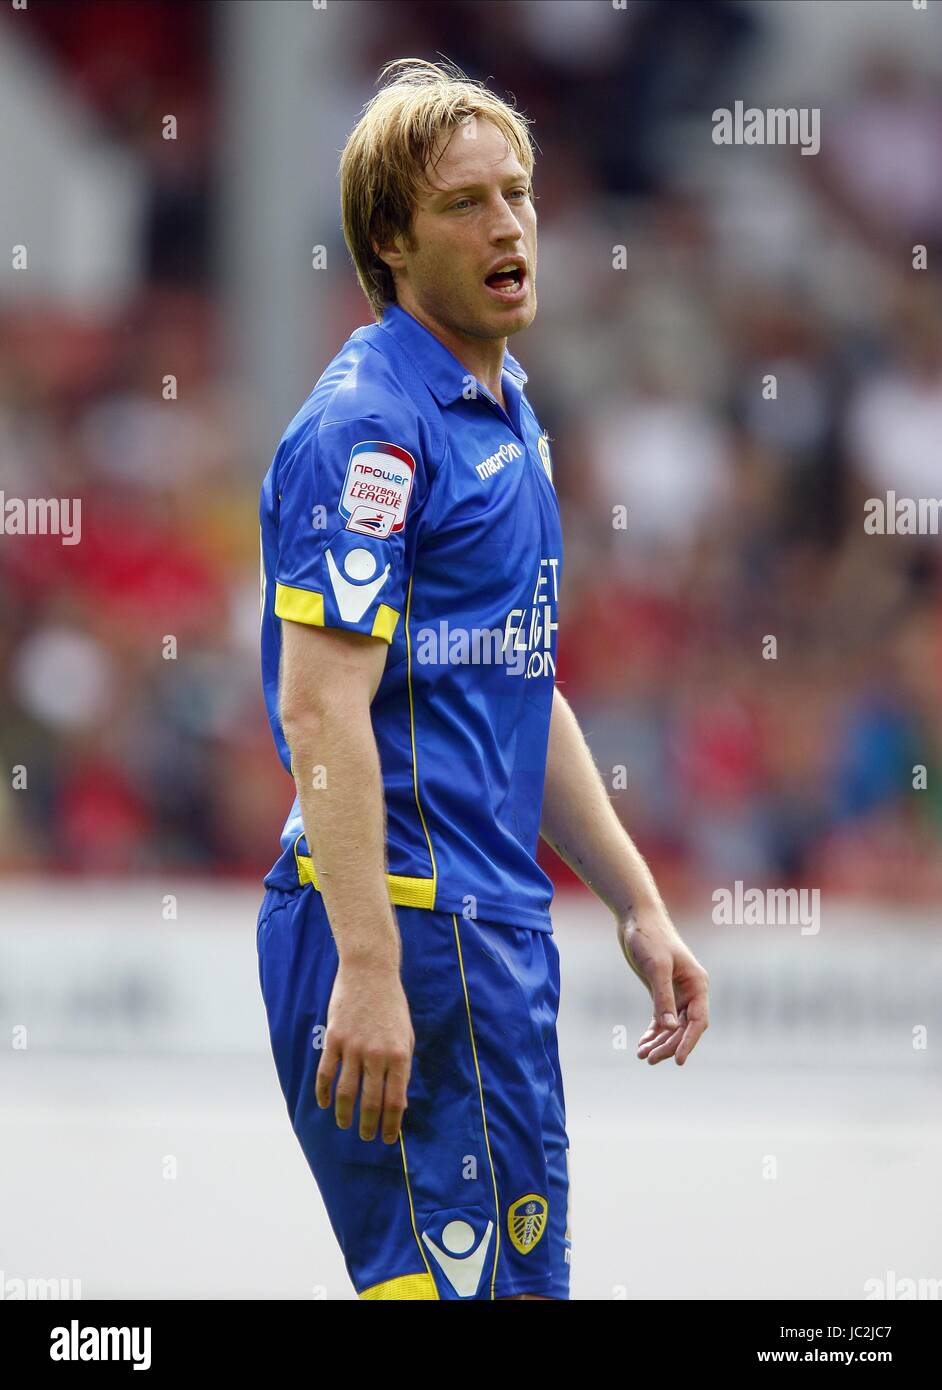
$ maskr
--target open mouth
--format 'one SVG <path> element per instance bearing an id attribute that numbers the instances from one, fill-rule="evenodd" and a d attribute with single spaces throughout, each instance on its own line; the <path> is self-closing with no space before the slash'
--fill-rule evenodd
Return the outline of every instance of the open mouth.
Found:
<path id="1" fill-rule="evenodd" d="M 487 277 L 484 282 L 488 289 L 503 298 L 511 300 L 521 297 L 525 288 L 525 270 L 521 267 L 513 266 L 505 269 L 500 269 Z"/>

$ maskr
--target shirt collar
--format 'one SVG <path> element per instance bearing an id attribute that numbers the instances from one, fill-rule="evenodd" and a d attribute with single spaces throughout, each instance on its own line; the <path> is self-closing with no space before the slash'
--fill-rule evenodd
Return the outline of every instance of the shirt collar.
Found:
<path id="1" fill-rule="evenodd" d="M 446 405 L 462 397 L 465 393 L 468 370 L 436 336 L 397 303 L 385 307 L 380 329 L 390 334 L 411 358 L 424 381 L 440 403 Z M 505 349 L 503 371 L 512 377 L 521 391 L 528 378 L 519 362 Z"/>

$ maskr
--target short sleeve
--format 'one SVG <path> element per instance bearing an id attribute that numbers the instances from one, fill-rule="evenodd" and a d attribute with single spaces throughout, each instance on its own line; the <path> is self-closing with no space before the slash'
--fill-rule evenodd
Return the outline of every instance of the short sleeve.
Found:
<path id="1" fill-rule="evenodd" d="M 417 430 L 390 427 L 374 417 L 324 423 L 303 439 L 284 463 L 279 482 L 278 561 L 276 571 L 275 616 L 313 625 L 350 629 L 391 642 L 404 607 L 415 559 L 416 525 L 428 491 L 428 477 Z"/>

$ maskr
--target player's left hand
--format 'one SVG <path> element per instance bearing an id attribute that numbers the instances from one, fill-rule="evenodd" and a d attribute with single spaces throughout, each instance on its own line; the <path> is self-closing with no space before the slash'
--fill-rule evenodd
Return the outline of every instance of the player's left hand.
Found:
<path id="1" fill-rule="evenodd" d="M 682 940 L 665 912 L 658 909 L 636 912 L 617 922 L 618 941 L 628 963 L 651 994 L 654 1007 L 652 1021 L 639 1040 L 637 1057 L 653 1064 L 673 1055 L 678 1066 L 683 1064 L 709 1025 L 708 974 Z"/>

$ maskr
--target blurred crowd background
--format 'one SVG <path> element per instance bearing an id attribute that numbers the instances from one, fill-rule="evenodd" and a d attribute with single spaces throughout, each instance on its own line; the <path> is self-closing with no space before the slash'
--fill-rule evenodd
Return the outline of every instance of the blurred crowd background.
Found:
<path id="1" fill-rule="evenodd" d="M 509 345 L 529 373 L 528 394 L 551 439 L 566 542 L 558 670 L 619 810 L 671 902 L 735 880 L 928 901 L 942 896 L 942 536 L 865 535 L 867 497 L 942 497 L 942 52 L 938 17 L 901 4 L 632 0 L 625 13 L 603 0 L 412 3 L 329 0 L 326 15 L 299 0 L 312 51 L 334 4 L 346 12 L 343 49 L 332 61 L 330 119 L 294 132 L 309 160 L 284 176 L 311 189 L 296 317 L 316 328 L 289 410 L 276 416 L 234 351 L 226 305 L 227 169 L 240 160 L 221 96 L 231 4 L 110 0 L 35 1 L 0 15 L 0 73 L 14 77 L 18 119 L 3 117 L 3 258 L 36 218 L 54 219 L 61 190 L 40 174 L 42 151 L 13 138 L 26 120 L 54 146 L 79 128 L 94 183 L 84 192 L 67 160 L 72 237 L 109 246 L 106 264 L 69 271 L 40 257 L 0 275 L 0 489 L 9 497 L 81 497 L 82 544 L 0 534 L 0 868 L 7 873 L 262 875 L 273 861 L 293 790 L 274 753 L 258 679 L 258 490 L 283 426 L 353 327 L 372 320 L 342 242 L 335 175 L 341 144 L 390 57 L 444 55 L 516 102 L 534 122 L 539 228 L 538 319 Z M 712 144 L 712 111 L 736 102 L 821 108 L 821 152 Z M 310 268 L 310 245 L 326 244 L 328 273 Z M 26 767 L 29 787 L 13 790 L 7 768 Z M 165 114 L 177 115 L 178 139 L 161 137 Z M 176 401 L 161 396 L 168 372 L 180 383 Z M 926 247 L 927 269 L 912 268 L 915 245 Z M 273 76 L 259 56 L 261 100 Z M 913 789 L 914 767 L 927 768 L 926 789 Z M 276 26 L 284 6 L 262 5 Z"/>

